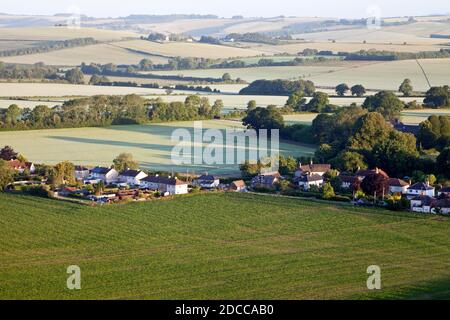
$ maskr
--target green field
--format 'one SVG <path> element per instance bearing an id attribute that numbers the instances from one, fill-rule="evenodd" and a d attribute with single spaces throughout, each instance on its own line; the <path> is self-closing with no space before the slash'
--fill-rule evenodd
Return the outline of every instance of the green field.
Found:
<path id="1" fill-rule="evenodd" d="M 292 299 L 311 299 L 450 298 L 450 222 L 448 218 L 381 211 L 247 194 L 215 194 L 187 196 L 168 201 L 99 207 L 88 207 L 51 200 L 21 196 L 0 194 L 0 299 Z M 382 290 L 375 292 L 366 289 L 366 270 L 369 265 L 377 265 L 381 267 Z M 78 265 L 81 269 L 81 291 L 69 291 L 66 287 L 66 270 L 69 265 Z"/>
<path id="2" fill-rule="evenodd" d="M 144 125 L 128 125 L 99 128 L 88 128 L 56 129 L 9 132 L 0 132 L 0 146 L 9 145 L 35 163 L 55 164 L 61 161 L 67 160 L 76 164 L 93 166 L 100 165 L 110 166 L 113 159 L 120 153 L 129 152 L 138 160 L 142 168 L 159 171 L 192 172 L 237 175 L 239 171 L 239 165 L 195 165 L 177 166 L 171 163 L 171 153 L 173 148 L 177 143 L 171 141 L 171 135 L 175 129 L 188 129 L 192 134 L 194 122 L 173 122 L 169 123 Z M 310 146 L 288 143 L 280 143 L 280 153 L 297 157 L 304 156 L 311 157 L 316 149 Z M 225 129 L 242 128 L 241 123 L 235 121 L 215 120 L 202 122 L 204 129 Z"/>

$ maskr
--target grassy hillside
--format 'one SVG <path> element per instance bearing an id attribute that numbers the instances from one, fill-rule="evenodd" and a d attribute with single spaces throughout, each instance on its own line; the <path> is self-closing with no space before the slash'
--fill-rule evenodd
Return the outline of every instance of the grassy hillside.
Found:
<path id="1" fill-rule="evenodd" d="M 0 299 L 12 298 L 113 299 L 176 299 L 237 298 L 242 299 L 371 298 L 450 298 L 450 259 L 449 219 L 375 211 L 262 196 L 234 194 L 213 194 L 180 198 L 170 201 L 90 208 L 49 200 L 0 194 Z M 366 268 L 374 263 L 382 269 L 382 291 L 370 292 L 366 289 Z M 70 265 L 80 265 L 82 274 L 82 290 L 74 292 L 66 289 L 66 268 Z"/>

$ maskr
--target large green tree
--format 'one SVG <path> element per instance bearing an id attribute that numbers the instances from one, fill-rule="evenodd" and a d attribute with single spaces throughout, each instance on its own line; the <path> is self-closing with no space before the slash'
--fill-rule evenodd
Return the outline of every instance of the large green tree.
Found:
<path id="1" fill-rule="evenodd" d="M 133 156 L 129 153 L 121 153 L 120 155 L 116 157 L 113 161 L 113 165 L 114 169 L 120 172 L 122 171 L 129 170 L 135 170 L 139 168 L 139 164 L 138 162 L 134 160 Z"/>
<path id="2" fill-rule="evenodd" d="M 18 157 L 18 153 L 14 151 L 14 149 L 10 146 L 4 146 L 0 151 L 0 159 L 2 159 L 8 161 L 15 159 Z"/>
<path id="3" fill-rule="evenodd" d="M 65 74 L 65 77 L 67 81 L 73 84 L 84 84 L 84 75 L 80 68 L 69 69 Z"/>
<path id="4" fill-rule="evenodd" d="M 337 85 L 335 89 L 335 90 L 338 95 L 341 96 L 345 96 L 345 95 L 350 89 L 348 85 L 344 83 Z"/>
<path id="5" fill-rule="evenodd" d="M 314 92 L 313 97 L 310 101 L 305 107 L 306 111 L 314 112 L 318 112 L 319 113 L 324 111 L 329 104 L 329 99 L 328 94 L 327 94 L 323 92 Z"/>
<path id="6" fill-rule="evenodd" d="M 360 85 L 356 85 L 351 88 L 351 92 L 353 96 L 362 97 L 366 94 L 366 90 L 364 86 Z"/>
<path id="7" fill-rule="evenodd" d="M 376 94 L 372 96 L 366 98 L 362 106 L 367 109 L 371 112 L 377 112 L 381 114 L 388 120 L 398 119 L 400 115 L 402 110 L 404 109 L 405 105 L 394 93 L 386 91 L 381 91 Z"/>
<path id="8" fill-rule="evenodd" d="M 402 83 L 399 88 L 399 92 L 403 93 L 404 96 L 407 97 L 411 96 L 413 92 L 413 88 L 412 83 L 410 79 L 405 79 Z"/>
<path id="9" fill-rule="evenodd" d="M 437 87 L 433 87 L 427 91 L 426 96 L 424 100 L 424 104 L 434 108 L 449 107 L 450 107 L 450 88 L 447 84 L 446 86 Z"/>
<path id="10" fill-rule="evenodd" d="M 256 130 L 265 129 L 282 129 L 284 126 L 284 120 L 282 115 L 280 111 L 276 108 L 272 107 L 264 108 L 258 107 L 248 113 L 246 117 L 243 120 L 243 125 Z"/>
<path id="11" fill-rule="evenodd" d="M 0 160 L 0 191 L 3 191 L 8 185 L 14 181 L 14 178 L 15 172 L 11 167 L 5 160 L 1 159 Z"/>
<path id="12" fill-rule="evenodd" d="M 437 170 L 448 178 L 450 178 L 450 147 L 446 147 L 440 154 L 437 158 L 436 162 Z"/>

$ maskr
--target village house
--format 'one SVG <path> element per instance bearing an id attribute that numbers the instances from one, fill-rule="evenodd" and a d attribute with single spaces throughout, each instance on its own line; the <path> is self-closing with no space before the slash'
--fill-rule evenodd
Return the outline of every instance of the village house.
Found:
<path id="1" fill-rule="evenodd" d="M 446 188 L 442 188 L 438 193 L 438 196 L 441 197 L 450 197 L 450 187 L 444 187 Z"/>
<path id="2" fill-rule="evenodd" d="M 138 170 L 125 170 L 118 175 L 118 181 L 121 183 L 125 183 L 129 185 L 136 186 L 140 185 L 142 179 L 146 178 L 148 175 L 142 171 Z"/>
<path id="3" fill-rule="evenodd" d="M 331 165 L 329 164 L 314 164 L 311 160 L 311 163 L 307 165 L 303 165 L 300 163 L 298 168 L 295 173 L 295 178 L 299 178 L 305 175 L 317 175 L 322 176 L 331 169 Z"/>
<path id="4" fill-rule="evenodd" d="M 140 185 L 141 189 L 147 189 L 164 193 L 168 193 L 171 195 L 179 195 L 188 193 L 188 183 L 181 180 L 175 177 L 174 178 L 170 177 L 164 177 L 157 175 L 155 176 L 149 176 L 142 179 Z"/>
<path id="5" fill-rule="evenodd" d="M 308 190 L 313 186 L 321 187 L 324 183 L 324 179 L 321 175 L 315 174 L 309 175 L 311 174 L 307 174 L 297 179 L 299 187 L 304 189 L 302 190 Z"/>
<path id="6" fill-rule="evenodd" d="M 362 180 L 366 177 L 372 174 L 381 174 L 388 178 L 389 178 L 389 175 L 384 171 L 378 168 L 374 168 L 376 169 L 358 169 L 358 170 L 355 175 L 358 177 Z"/>
<path id="7" fill-rule="evenodd" d="M 28 170 L 31 174 L 35 173 L 36 169 L 33 163 L 29 162 L 23 162 L 19 160 L 15 159 L 13 160 L 8 161 L 9 166 L 16 171 L 21 174 L 25 172 L 25 170 Z"/>
<path id="8" fill-rule="evenodd" d="M 220 181 L 216 176 L 206 174 L 201 176 L 195 180 L 194 185 L 198 186 L 199 187 L 207 189 L 211 189 L 218 188 L 220 183 Z"/>
<path id="9" fill-rule="evenodd" d="M 353 188 L 353 186 L 354 186 L 361 182 L 362 180 L 361 178 L 357 176 L 353 176 L 339 175 L 339 179 L 340 178 L 342 182 L 341 187 L 342 189 L 346 189 L 348 190 Z"/>
<path id="10" fill-rule="evenodd" d="M 104 183 L 109 184 L 117 181 L 119 174 L 115 169 L 111 168 L 99 167 L 97 167 L 93 169 L 92 168 L 89 179 L 92 180 L 103 181 Z"/>
<path id="11" fill-rule="evenodd" d="M 433 209 L 432 210 L 433 213 L 446 214 L 450 214 L 450 198 L 445 198 L 443 199 L 438 199 L 435 204 Z"/>
<path id="12" fill-rule="evenodd" d="M 247 190 L 245 182 L 243 180 L 239 180 L 237 181 L 233 181 L 230 186 L 230 189 L 236 192 L 243 192 Z"/>
<path id="13" fill-rule="evenodd" d="M 279 172 L 268 172 L 266 173 L 262 173 L 252 179 L 251 183 L 252 187 L 260 186 L 262 187 L 269 188 L 273 188 L 276 183 L 280 180 L 281 176 Z"/>
<path id="14" fill-rule="evenodd" d="M 423 195 L 431 197 L 435 197 L 435 188 L 429 185 L 429 183 L 418 182 L 411 186 L 407 188 L 406 194 L 409 200 L 419 195 Z"/>
<path id="15" fill-rule="evenodd" d="M 88 178 L 90 174 L 90 170 L 88 168 L 81 166 L 75 166 L 75 176 L 76 180 L 84 180 L 88 179 Z"/>
<path id="16" fill-rule="evenodd" d="M 406 194 L 407 192 L 407 190 L 410 186 L 410 184 L 400 179 L 394 178 L 390 178 L 389 181 L 389 192 L 394 194 L 395 193 Z"/>
<path id="17" fill-rule="evenodd" d="M 413 197 L 410 202 L 411 211 L 415 212 L 424 213 L 430 213 L 432 212 L 432 208 L 436 202 L 437 200 L 434 198 L 427 195 L 418 195 L 420 196 Z"/>

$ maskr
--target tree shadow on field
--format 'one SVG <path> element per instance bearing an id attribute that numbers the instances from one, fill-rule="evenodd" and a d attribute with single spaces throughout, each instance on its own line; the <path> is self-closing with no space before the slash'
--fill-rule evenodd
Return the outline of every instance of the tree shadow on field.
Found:
<path id="1" fill-rule="evenodd" d="M 396 288 L 392 288 L 386 287 L 363 296 L 364 299 L 372 299 L 377 300 L 381 299 L 394 300 L 446 300 L 450 299 L 450 274 L 448 277 L 428 282 L 422 282 L 410 285 L 405 288 L 398 287 Z"/>
<path id="2" fill-rule="evenodd" d="M 173 148 L 173 145 L 168 145 L 145 143 L 128 142 L 113 140 L 108 140 L 85 138 L 74 137 L 62 136 L 52 136 L 48 138 L 59 140 L 80 143 L 88 144 L 101 145 L 105 145 L 122 147 L 129 148 L 137 148 L 150 150 L 157 151 L 163 151 L 155 153 L 166 158 L 170 159 L 170 154 Z"/>

